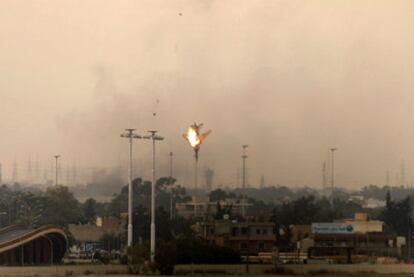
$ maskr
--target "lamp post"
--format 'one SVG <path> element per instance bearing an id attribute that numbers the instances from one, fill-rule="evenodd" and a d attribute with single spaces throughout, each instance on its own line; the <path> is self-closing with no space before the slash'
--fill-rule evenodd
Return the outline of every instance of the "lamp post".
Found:
<path id="1" fill-rule="evenodd" d="M 332 148 L 330 149 L 331 153 L 331 204 L 332 210 L 334 207 L 334 152 L 338 149 L 336 148 Z"/>
<path id="2" fill-rule="evenodd" d="M 171 152 L 169 153 L 170 159 L 170 173 L 169 180 L 170 198 L 170 220 L 174 219 L 173 218 L 173 190 L 171 186 L 172 186 L 173 167 L 173 152 Z"/>
<path id="3" fill-rule="evenodd" d="M 150 134 L 149 136 L 144 136 L 143 138 L 152 140 L 152 176 L 151 197 L 151 217 L 150 250 L 150 259 L 153 264 L 155 260 L 155 226 L 156 200 L 156 185 L 155 164 L 155 141 L 158 140 L 163 140 L 163 137 L 156 135 L 157 131 L 155 130 L 151 130 L 147 132 L 151 133 Z"/>
<path id="4" fill-rule="evenodd" d="M 246 154 L 246 147 L 247 149 L 248 145 L 242 145 L 242 158 L 243 170 L 242 175 L 243 173 L 242 180 L 243 197 L 242 202 L 242 216 L 245 217 L 245 212 L 246 188 L 245 178 L 246 176 L 246 160 L 248 156 Z"/>
<path id="5" fill-rule="evenodd" d="M 128 128 L 130 129 L 125 129 L 125 133 L 119 135 L 123 138 L 128 138 L 129 140 L 129 166 L 128 193 L 128 231 L 127 229 L 128 235 L 127 242 L 127 246 L 130 247 L 133 245 L 133 221 L 132 216 L 133 202 L 132 181 L 133 177 L 132 166 L 133 168 L 132 161 L 132 148 L 133 142 L 132 144 L 133 139 L 137 139 L 142 138 L 141 136 L 134 133 L 135 129 L 134 129 Z"/>
<path id="6" fill-rule="evenodd" d="M 58 160 L 60 157 L 60 155 L 56 155 L 54 156 L 55 160 L 55 184 L 57 187 L 58 183 Z"/>

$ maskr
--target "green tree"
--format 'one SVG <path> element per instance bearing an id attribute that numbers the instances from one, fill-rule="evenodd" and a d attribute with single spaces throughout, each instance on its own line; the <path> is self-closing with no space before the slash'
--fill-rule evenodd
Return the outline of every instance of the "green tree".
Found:
<path id="1" fill-rule="evenodd" d="M 86 202 L 82 205 L 83 207 L 83 211 L 85 220 L 89 222 L 94 222 L 96 217 L 96 208 L 97 204 L 95 199 L 91 198 L 90 198 L 85 201 Z"/>
<path id="2" fill-rule="evenodd" d="M 392 231 L 396 232 L 399 235 L 407 236 L 412 228 L 412 215 L 411 202 L 409 196 L 400 201 L 396 202 L 391 199 L 391 195 L 389 190 L 386 195 L 386 205 L 381 215 L 381 219 L 385 222 L 386 226 Z"/>
<path id="3" fill-rule="evenodd" d="M 161 275 L 173 275 L 174 273 L 174 267 L 177 262 L 177 248 L 176 243 L 177 242 L 173 241 L 166 242 L 162 240 L 159 240 L 157 244 L 157 249 L 155 257 L 156 265 Z"/>
<path id="4" fill-rule="evenodd" d="M 62 186 L 56 186 L 48 188 L 42 200 L 44 203 L 44 211 L 42 221 L 42 223 L 46 224 L 51 224 L 66 225 L 70 223 L 78 223 L 83 221 L 83 215 L 80 203 L 75 199 L 73 194 L 69 191 L 68 187 Z"/>
<path id="5" fill-rule="evenodd" d="M 214 202 L 218 201 L 223 200 L 228 197 L 226 192 L 220 189 L 216 189 L 216 190 L 211 191 L 209 195 L 210 199 L 210 201 Z"/>
<path id="6" fill-rule="evenodd" d="M 318 208 L 315 203 L 315 200 L 313 196 L 305 196 L 307 197 L 302 197 L 294 201 L 284 203 L 280 206 L 275 208 L 273 212 L 272 220 L 275 224 L 275 228 L 276 240 L 279 244 L 279 246 L 289 246 L 290 242 L 291 234 L 291 225 L 298 224 L 309 224 L 313 222 L 314 216 L 318 213 Z"/>

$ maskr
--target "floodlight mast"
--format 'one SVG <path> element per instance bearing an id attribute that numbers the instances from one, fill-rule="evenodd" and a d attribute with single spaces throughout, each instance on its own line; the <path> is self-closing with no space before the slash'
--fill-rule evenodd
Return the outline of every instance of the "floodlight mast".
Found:
<path id="1" fill-rule="evenodd" d="M 58 159 L 62 156 L 58 155 L 54 155 L 55 161 L 55 186 L 58 186 Z"/>
<path id="2" fill-rule="evenodd" d="M 170 173 L 169 180 L 170 198 L 170 220 L 173 220 L 173 191 L 172 187 L 173 183 L 172 181 L 173 171 L 173 152 L 171 152 L 169 153 L 170 161 Z"/>
<path id="3" fill-rule="evenodd" d="M 246 154 L 246 148 L 249 146 L 247 145 L 242 145 L 242 161 L 243 166 L 242 187 L 243 191 L 242 208 L 242 216 L 245 217 L 245 213 L 246 195 L 246 174 L 246 160 L 248 156 Z"/>
<path id="4" fill-rule="evenodd" d="M 194 150 L 195 152 L 195 167 L 194 171 L 195 169 L 194 178 L 194 186 L 197 191 L 198 187 L 198 151 L 200 150 L 195 148 Z"/>
<path id="5" fill-rule="evenodd" d="M 156 232 L 155 234 L 156 228 L 155 222 L 156 204 L 156 183 L 155 164 L 156 166 L 155 157 L 155 141 L 157 140 L 161 141 L 165 138 L 155 134 L 159 131 L 153 130 L 149 130 L 150 135 L 142 137 L 145 139 L 151 139 L 152 141 L 152 175 L 151 198 L 151 217 L 150 250 L 150 259 L 153 264 L 155 261 L 155 244 Z"/>
<path id="6" fill-rule="evenodd" d="M 128 138 L 129 140 L 129 165 L 128 192 L 128 228 L 127 233 L 128 231 L 127 245 L 128 247 L 132 247 L 133 243 L 133 220 L 132 216 L 133 204 L 133 199 L 132 184 L 133 174 L 132 167 L 133 169 L 132 151 L 133 139 L 138 139 L 143 138 L 139 135 L 134 133 L 135 129 L 129 128 L 124 130 L 127 131 L 119 136 L 123 138 Z"/>
<path id="7" fill-rule="evenodd" d="M 331 203 L 332 211 L 334 208 L 334 164 L 334 152 L 338 149 L 336 148 L 332 148 L 330 149 L 331 153 Z"/>

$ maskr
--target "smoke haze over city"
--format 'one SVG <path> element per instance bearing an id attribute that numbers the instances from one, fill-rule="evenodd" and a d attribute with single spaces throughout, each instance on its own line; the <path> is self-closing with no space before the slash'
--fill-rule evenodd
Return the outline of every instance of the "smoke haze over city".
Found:
<path id="1" fill-rule="evenodd" d="M 321 187 L 322 162 L 329 162 L 329 148 L 338 147 L 335 158 L 336 185 L 353 189 L 371 183 L 384 184 L 387 169 L 391 177 L 391 183 L 401 185 L 396 179 L 404 164 L 407 183 L 412 181 L 414 174 L 414 132 L 412 126 L 414 115 L 414 98 L 412 91 L 414 64 L 413 1 L 101 1 L 27 1 L 5 0 L 0 3 L 0 105 L 1 129 L 0 160 L 4 169 L 4 179 L 12 179 L 13 163 L 17 160 L 20 178 L 24 178 L 27 161 L 39 159 L 43 169 L 50 169 L 54 154 L 61 154 L 62 167 L 78 166 L 78 171 L 121 166 L 122 177 L 127 178 L 128 144 L 120 135 L 125 128 L 136 128 L 140 134 L 155 128 L 166 140 L 157 143 L 158 176 L 169 175 L 169 151 L 174 152 L 174 174 L 180 183 L 191 184 L 193 176 L 193 152 L 182 135 L 194 121 L 205 123 L 203 130 L 213 130 L 200 149 L 200 169 L 212 168 L 215 172 L 215 184 L 236 185 L 241 162 L 241 144 L 249 144 L 247 151 L 248 183 L 258 186 L 261 176 L 265 176 L 266 184 Z M 134 144 L 135 174 L 149 179 L 151 175 L 151 142 L 136 140 Z"/>

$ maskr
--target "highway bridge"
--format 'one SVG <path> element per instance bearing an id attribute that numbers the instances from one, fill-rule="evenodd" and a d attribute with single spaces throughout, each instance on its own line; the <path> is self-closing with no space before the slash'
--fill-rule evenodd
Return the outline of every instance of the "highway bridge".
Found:
<path id="1" fill-rule="evenodd" d="M 52 264 L 61 262 L 68 246 L 68 240 L 65 232 L 62 227 L 54 225 L 47 225 L 37 228 L 27 228 L 20 226 L 10 226 L 0 229 L 0 265 L 23 265 Z"/>

